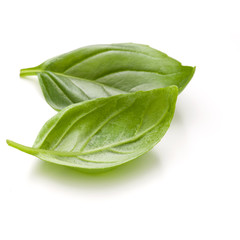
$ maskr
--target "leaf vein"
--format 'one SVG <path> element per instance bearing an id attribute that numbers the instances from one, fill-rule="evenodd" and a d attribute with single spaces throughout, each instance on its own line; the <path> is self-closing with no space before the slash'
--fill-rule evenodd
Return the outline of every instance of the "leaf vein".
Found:
<path id="1" fill-rule="evenodd" d="M 135 100 L 133 103 L 126 107 L 124 107 L 109 117 L 95 130 L 93 134 L 89 136 L 89 137 L 81 148 L 80 151 L 84 151 L 83 150 L 91 140 L 96 133 L 98 132 L 110 121 L 124 111 L 132 106 L 135 102 Z"/>
<path id="2" fill-rule="evenodd" d="M 57 88 L 61 90 L 62 93 L 63 91 L 63 93 L 67 98 L 68 99 L 72 102 L 70 103 L 74 103 L 74 102 L 62 88 L 58 82 L 59 79 L 57 77 L 51 76 L 52 77 L 48 79 L 51 79 L 53 83 L 56 83 L 54 84 L 58 87 Z"/>
<path id="3" fill-rule="evenodd" d="M 103 148 L 100 148 L 89 151 L 82 153 L 80 154 L 84 155 L 93 153 L 107 149 L 117 146 L 131 142 L 133 142 L 137 140 L 148 132 L 155 128 L 162 120 L 166 115 L 168 112 L 168 110 L 166 110 L 162 118 L 155 124 L 151 127 L 144 131 L 140 134 L 132 137 L 128 139 L 125 139 L 124 141 L 108 145 Z"/>
<path id="4" fill-rule="evenodd" d="M 158 57 L 154 57 L 145 53 L 141 52 L 134 51 L 130 50 L 118 49 L 110 49 L 108 50 L 100 51 L 97 53 L 91 55 L 83 59 L 80 60 L 82 61 L 77 62 L 74 64 L 65 69 L 64 72 L 65 73 L 73 68 L 77 65 L 79 65 L 88 60 L 95 57 L 103 54 L 107 52 L 124 52 L 135 53 L 141 55 L 147 56 L 155 59 L 159 59 Z"/>
<path id="5" fill-rule="evenodd" d="M 164 74 L 164 73 L 149 71 L 138 70 L 124 69 L 126 70 L 116 71 L 109 73 L 103 75 L 95 79 L 95 81 L 100 82 L 98 81 L 103 79 L 101 78 L 107 77 L 107 76 L 116 74 L 126 72 L 137 72 L 142 73 L 140 72 L 147 73 L 156 74 L 162 76 L 175 75 L 183 72 L 184 71 L 179 71 L 177 72 Z"/>
<path id="6" fill-rule="evenodd" d="M 71 129 L 74 125 L 84 117 L 86 117 L 86 116 L 94 111 L 100 107 L 100 106 L 97 106 L 93 109 L 92 109 L 88 112 L 84 114 L 79 117 L 70 125 L 68 127 L 64 132 L 55 145 L 50 148 L 55 149 L 56 149 L 58 145 L 59 145 L 62 140 Z M 101 106 L 102 106 L 106 104 L 106 103 L 102 105 Z"/>

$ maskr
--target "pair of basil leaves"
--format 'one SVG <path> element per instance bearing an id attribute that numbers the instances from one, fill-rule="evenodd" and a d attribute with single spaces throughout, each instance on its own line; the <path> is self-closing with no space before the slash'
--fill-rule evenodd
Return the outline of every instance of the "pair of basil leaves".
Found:
<path id="1" fill-rule="evenodd" d="M 195 71 L 194 67 L 182 66 L 181 63 L 161 52 L 145 45 L 130 43 L 99 45 L 84 47 L 51 59 L 34 68 L 22 69 L 20 75 L 22 76 L 37 75 L 45 98 L 49 105 L 59 112 L 44 125 L 38 135 L 33 147 L 27 147 L 9 140 L 6 142 L 11 146 L 49 162 L 87 170 L 100 170 L 117 166 L 136 158 L 153 148 L 161 139 L 169 127 L 173 117 L 178 93 L 182 91 L 191 79 Z"/>

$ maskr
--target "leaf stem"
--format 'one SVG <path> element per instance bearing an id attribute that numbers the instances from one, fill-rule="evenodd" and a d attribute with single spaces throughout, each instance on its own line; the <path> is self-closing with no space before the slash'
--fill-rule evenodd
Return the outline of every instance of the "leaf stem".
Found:
<path id="1" fill-rule="evenodd" d="M 17 149 L 26 153 L 34 155 L 37 153 L 37 150 L 33 148 L 22 145 L 10 140 L 6 140 L 6 141 L 8 145 Z"/>
<path id="2" fill-rule="evenodd" d="M 21 69 L 20 71 L 20 75 L 21 77 L 30 76 L 36 75 L 38 73 L 43 71 L 39 68 L 39 66 L 36 67 L 30 68 Z"/>

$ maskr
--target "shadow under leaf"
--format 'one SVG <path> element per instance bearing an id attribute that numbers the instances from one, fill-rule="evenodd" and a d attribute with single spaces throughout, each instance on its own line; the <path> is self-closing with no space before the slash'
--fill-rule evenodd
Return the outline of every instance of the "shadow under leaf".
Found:
<path id="1" fill-rule="evenodd" d="M 111 187 L 115 186 L 119 184 L 129 183 L 129 181 L 135 180 L 147 174 L 151 174 L 154 169 L 158 169 L 160 164 L 159 158 L 157 152 L 151 151 L 136 159 L 122 165 L 118 167 L 111 169 L 107 171 L 96 173 L 88 173 L 82 172 L 76 169 L 45 162 L 43 161 L 38 161 L 34 170 L 33 176 L 39 178 L 44 178 L 50 181 L 53 181 L 65 185 L 73 187 L 82 188 L 101 188 Z"/>

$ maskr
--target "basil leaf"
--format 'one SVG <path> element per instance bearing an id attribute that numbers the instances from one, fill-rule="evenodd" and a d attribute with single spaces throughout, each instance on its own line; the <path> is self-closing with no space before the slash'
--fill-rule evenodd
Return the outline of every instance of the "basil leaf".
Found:
<path id="1" fill-rule="evenodd" d="M 153 79 L 148 78 L 144 74 L 140 73 L 138 77 L 132 75 L 131 81 L 129 81 L 125 84 L 117 84 L 123 81 L 116 81 L 115 86 L 110 86 L 105 83 L 102 83 L 81 78 L 74 77 L 56 73 L 46 71 L 38 74 L 40 84 L 45 98 L 49 105 L 56 110 L 60 110 L 68 106 L 68 105 L 80 102 L 97 98 L 113 96 L 115 95 L 132 92 L 143 90 L 148 90 L 166 87 L 168 85 L 164 81 L 165 76 L 162 77 L 162 81 L 159 81 L 160 78 L 156 79 L 152 78 Z M 175 81 L 177 77 L 181 80 L 184 73 L 179 73 L 176 75 L 174 75 Z M 168 75 L 168 80 L 170 79 Z"/>
<path id="2" fill-rule="evenodd" d="M 174 85 L 178 86 L 180 93 L 191 79 L 195 71 L 195 67 L 183 66 L 176 60 L 157 50 L 145 45 L 130 43 L 123 43 L 121 44 L 97 45 L 84 47 L 51 59 L 34 68 L 22 69 L 20 73 L 21 76 L 35 75 L 39 74 L 40 83 L 42 87 L 44 95 L 48 103 L 54 108 L 59 110 L 70 104 L 98 97 L 104 97 L 107 95 L 114 95 L 120 92 L 130 92 L 142 90 L 147 90 Z M 88 98 L 89 92 L 85 88 L 90 86 L 93 97 Z M 77 83 L 77 90 L 72 82 Z M 110 87 L 110 94 L 106 93 Z M 87 83 L 89 84 L 84 84 L 84 78 Z M 61 85 L 65 86 L 62 90 Z M 98 86 L 103 86 L 103 89 Z M 80 96 L 76 97 L 78 93 Z M 81 78 L 78 80 L 75 78 Z"/>
<path id="3" fill-rule="evenodd" d="M 89 170 L 104 169 L 120 165 L 138 157 L 153 148 L 160 140 L 167 130 L 173 117 L 178 91 L 177 86 L 171 86 L 166 88 L 156 89 L 148 91 L 139 91 L 134 93 L 122 94 L 106 98 L 100 98 L 71 105 L 58 113 L 45 124 L 39 133 L 32 148 L 24 146 L 8 140 L 6 141 L 9 145 L 22 151 L 33 155 L 43 160 L 57 164 Z"/>

